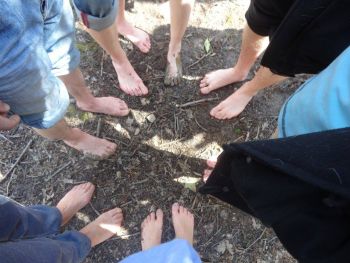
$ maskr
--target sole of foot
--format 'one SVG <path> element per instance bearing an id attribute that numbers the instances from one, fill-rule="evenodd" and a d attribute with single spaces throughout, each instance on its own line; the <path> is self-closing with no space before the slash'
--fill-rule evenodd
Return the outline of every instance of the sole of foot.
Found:
<path id="1" fill-rule="evenodd" d="M 100 113 L 113 116 L 124 116 L 128 115 L 130 110 L 129 109 L 126 103 L 122 100 L 118 98 L 112 97 L 96 97 L 98 98 L 94 98 L 92 102 L 88 104 L 77 102 L 77 107 L 82 110 L 85 111 L 97 113 Z"/>
<path id="2" fill-rule="evenodd" d="M 85 235 L 89 238 L 91 242 L 91 246 L 93 247 L 101 243 L 115 235 L 122 233 L 122 227 L 121 227 L 123 220 L 123 216 L 121 208 L 115 208 L 111 210 L 102 214 L 95 220 L 79 231 Z"/>
<path id="3" fill-rule="evenodd" d="M 210 92 L 225 86 L 233 83 L 240 82 L 246 79 L 247 75 L 247 73 L 238 73 L 235 68 L 230 68 L 226 69 L 222 69 L 211 72 L 206 74 L 202 80 L 200 82 L 200 92 L 203 94 L 209 94 Z"/>
<path id="4" fill-rule="evenodd" d="M 148 88 L 146 87 L 141 79 L 135 71 L 129 61 L 120 64 L 112 60 L 112 62 L 118 76 L 119 84 L 120 89 L 127 94 L 133 96 L 143 96 L 148 94 Z"/>
<path id="5" fill-rule="evenodd" d="M 88 183 L 81 184 L 73 187 L 59 202 L 56 207 L 58 208 L 61 213 L 62 217 L 62 221 L 61 226 L 65 225 L 75 214 L 89 203 L 91 199 L 95 189 L 95 187 L 92 183 L 88 182 Z"/>
<path id="6" fill-rule="evenodd" d="M 176 238 L 187 240 L 190 244 L 193 244 L 194 222 L 194 217 L 192 213 L 187 210 L 188 209 L 182 206 L 175 202 L 172 206 L 172 220 L 175 232 Z"/>
<path id="7" fill-rule="evenodd" d="M 161 244 L 161 239 L 163 224 L 163 213 L 161 209 L 159 209 L 155 212 L 153 212 L 148 215 L 144 220 L 141 226 L 141 240 L 142 250 L 146 250 Z"/>
<path id="8" fill-rule="evenodd" d="M 72 137 L 77 138 L 72 140 L 65 140 L 64 142 L 69 146 L 81 152 L 86 156 L 93 159 L 100 160 L 105 159 L 115 153 L 117 145 L 104 139 L 97 138 L 84 132 L 77 128 L 73 128 L 72 131 L 73 134 Z"/>
<path id="9" fill-rule="evenodd" d="M 143 30 L 139 28 L 133 26 L 129 23 L 127 21 L 123 21 L 118 23 L 117 24 L 117 28 L 119 33 L 129 40 L 136 46 L 138 47 L 140 51 L 144 53 L 148 53 L 150 51 L 151 47 L 151 43 L 149 35 Z"/>
<path id="10" fill-rule="evenodd" d="M 179 85 L 182 79 L 183 74 L 182 71 L 182 63 L 180 54 L 175 57 L 170 59 L 168 59 L 166 68 L 165 73 L 164 84 L 167 85 L 172 86 Z"/>

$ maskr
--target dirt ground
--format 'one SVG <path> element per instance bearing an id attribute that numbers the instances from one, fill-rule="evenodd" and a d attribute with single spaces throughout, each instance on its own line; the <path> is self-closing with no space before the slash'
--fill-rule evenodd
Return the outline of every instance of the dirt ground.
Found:
<path id="1" fill-rule="evenodd" d="M 305 80 L 305 76 L 290 79 L 258 94 L 239 117 L 228 121 L 220 121 L 210 118 L 208 111 L 242 84 L 231 85 L 205 96 L 199 94 L 199 79 L 208 71 L 231 66 L 237 60 L 244 21 L 244 12 L 249 4 L 248 0 L 198 0 L 193 11 L 190 23 L 183 42 L 184 81 L 178 87 L 164 87 L 163 78 L 169 34 L 169 13 L 167 4 L 148 0 L 136 0 L 133 9 L 126 14 L 129 20 L 152 36 L 152 48 L 149 54 L 142 54 L 125 39 L 121 39 L 123 47 L 136 70 L 149 88 L 151 94 L 144 98 L 131 97 L 124 94 L 118 89 L 118 80 L 108 56 L 78 27 L 78 47 L 82 52 L 81 67 L 87 82 L 96 95 L 113 95 L 126 100 L 132 110 L 128 117 L 118 118 L 82 112 L 76 108 L 73 100 L 66 117 L 69 123 L 99 137 L 108 139 L 118 144 L 118 153 L 107 160 L 95 162 L 60 142 L 51 142 L 38 136 L 30 129 L 22 125 L 12 131 L 0 134 L 0 192 L 26 205 L 35 204 L 54 205 L 72 186 L 81 182 L 90 181 L 96 185 L 96 193 L 92 201 L 66 228 L 78 230 L 102 212 L 116 206 L 122 207 L 125 215 L 125 235 L 113 238 L 93 249 L 85 262 L 104 263 L 115 262 L 130 254 L 140 250 L 140 225 L 144 217 L 154 208 L 162 208 L 166 213 L 163 241 L 171 240 L 174 236 L 170 218 L 170 205 L 177 200 L 194 211 L 196 221 L 195 246 L 204 262 L 279 262 L 290 263 L 295 261 L 284 249 L 271 229 L 266 228 L 257 220 L 228 205 L 208 196 L 203 196 L 195 192 L 201 184 L 201 174 L 205 166 L 205 160 L 219 153 L 222 144 L 269 138 L 275 129 L 279 109 L 288 96 Z M 186 107 L 180 107 L 184 103 L 196 101 L 205 98 L 213 98 L 209 101 Z M 22 158 L 7 177 L 3 178 L 22 154 Z M 252 69 L 249 78 L 255 73 Z"/>

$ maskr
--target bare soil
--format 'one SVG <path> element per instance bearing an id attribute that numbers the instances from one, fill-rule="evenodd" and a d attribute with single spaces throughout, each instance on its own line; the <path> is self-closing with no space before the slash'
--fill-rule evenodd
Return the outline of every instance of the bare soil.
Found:
<path id="1" fill-rule="evenodd" d="M 124 94 L 118 89 L 118 80 L 109 58 L 88 35 L 77 27 L 78 46 L 82 53 L 81 67 L 88 84 L 96 95 L 112 95 L 125 99 L 132 110 L 128 117 L 118 118 L 82 112 L 77 109 L 73 101 L 65 117 L 70 124 L 118 144 L 118 153 L 107 160 L 95 162 L 60 142 L 52 142 L 39 137 L 29 128 L 21 125 L 15 130 L 0 134 L 0 175 L 5 176 L 23 152 L 22 157 L 8 176 L 0 181 L 0 193 L 26 205 L 37 204 L 55 205 L 58 201 L 72 186 L 81 182 L 90 181 L 96 185 L 96 193 L 91 203 L 65 228 L 78 230 L 106 210 L 118 206 L 124 210 L 126 235 L 115 237 L 93 249 L 85 262 L 104 263 L 115 262 L 141 249 L 140 240 L 140 224 L 146 215 L 157 208 L 162 208 L 166 216 L 163 241 L 171 240 L 174 236 L 170 218 L 170 207 L 173 202 L 180 202 L 191 209 L 195 215 L 196 224 L 195 235 L 195 246 L 204 262 L 281 262 L 290 263 L 295 261 L 283 247 L 271 229 L 265 227 L 257 220 L 228 205 L 208 196 L 202 196 L 194 191 L 202 184 L 201 175 L 207 159 L 221 151 L 221 145 L 231 142 L 239 142 L 269 138 L 276 128 L 278 112 L 283 102 L 307 77 L 301 76 L 285 81 L 258 94 L 239 117 L 228 121 L 220 121 L 210 118 L 208 111 L 242 84 L 231 85 L 205 96 L 199 94 L 199 81 L 204 74 L 215 69 L 230 67 L 238 58 L 245 11 L 249 3 L 245 0 L 200 0 L 196 3 L 188 29 L 184 38 L 182 54 L 185 78 L 181 85 L 174 87 L 163 86 L 163 78 L 169 34 L 169 15 L 167 3 L 154 1 L 136 0 L 132 10 L 127 13 L 128 20 L 151 34 L 153 47 L 148 55 L 142 54 L 125 39 L 120 40 L 131 62 L 150 90 L 150 95 L 144 98 L 131 97 Z M 184 103 L 196 101 L 205 98 L 214 99 L 186 107 L 178 107 Z M 252 70 L 249 79 L 253 76 L 258 64 Z M 151 123 L 149 116 L 153 114 L 155 118 Z M 210 41 L 209 49 L 204 43 Z"/>

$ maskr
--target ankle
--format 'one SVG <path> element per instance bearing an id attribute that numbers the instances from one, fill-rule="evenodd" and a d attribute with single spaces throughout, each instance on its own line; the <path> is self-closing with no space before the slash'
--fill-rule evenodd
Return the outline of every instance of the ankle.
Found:
<path id="1" fill-rule="evenodd" d="M 78 128 L 71 128 L 70 132 L 68 133 L 69 135 L 69 137 L 61 139 L 67 144 L 70 145 L 76 145 L 80 140 L 83 134 L 83 132 Z"/>
<path id="2" fill-rule="evenodd" d="M 172 40 L 169 45 L 169 47 L 167 57 L 170 58 L 176 57 L 180 54 L 181 50 L 181 41 L 174 44 L 173 45 Z"/>
<path id="3" fill-rule="evenodd" d="M 255 96 L 258 92 L 259 91 L 259 87 L 257 87 L 253 81 L 254 80 L 251 80 L 247 82 L 236 91 L 237 92 L 241 94 L 246 96 L 251 97 Z"/>

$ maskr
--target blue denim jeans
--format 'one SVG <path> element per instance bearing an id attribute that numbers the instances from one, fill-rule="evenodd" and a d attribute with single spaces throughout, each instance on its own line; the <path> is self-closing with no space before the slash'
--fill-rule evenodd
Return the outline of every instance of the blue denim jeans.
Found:
<path id="1" fill-rule="evenodd" d="M 91 248 L 91 242 L 86 236 L 76 231 L 67 231 L 60 234 L 61 215 L 57 208 L 40 205 L 36 206 L 25 207 L 5 197 L 0 195 L 0 261 L 4 263 L 69 263 L 82 262 L 88 254 Z"/>
<path id="2" fill-rule="evenodd" d="M 22 121 L 26 124 L 40 129 L 49 128 L 55 125 L 64 115 L 69 103 L 68 93 L 64 85 L 56 76 L 68 74 L 79 66 L 79 53 L 75 46 L 75 34 L 73 14 L 68 0 L 38 0 L 34 1 L 20 0 L 0 0 L 0 41 L 1 45 L 0 54 L 0 100 L 10 105 L 12 112 L 20 115 Z"/>

